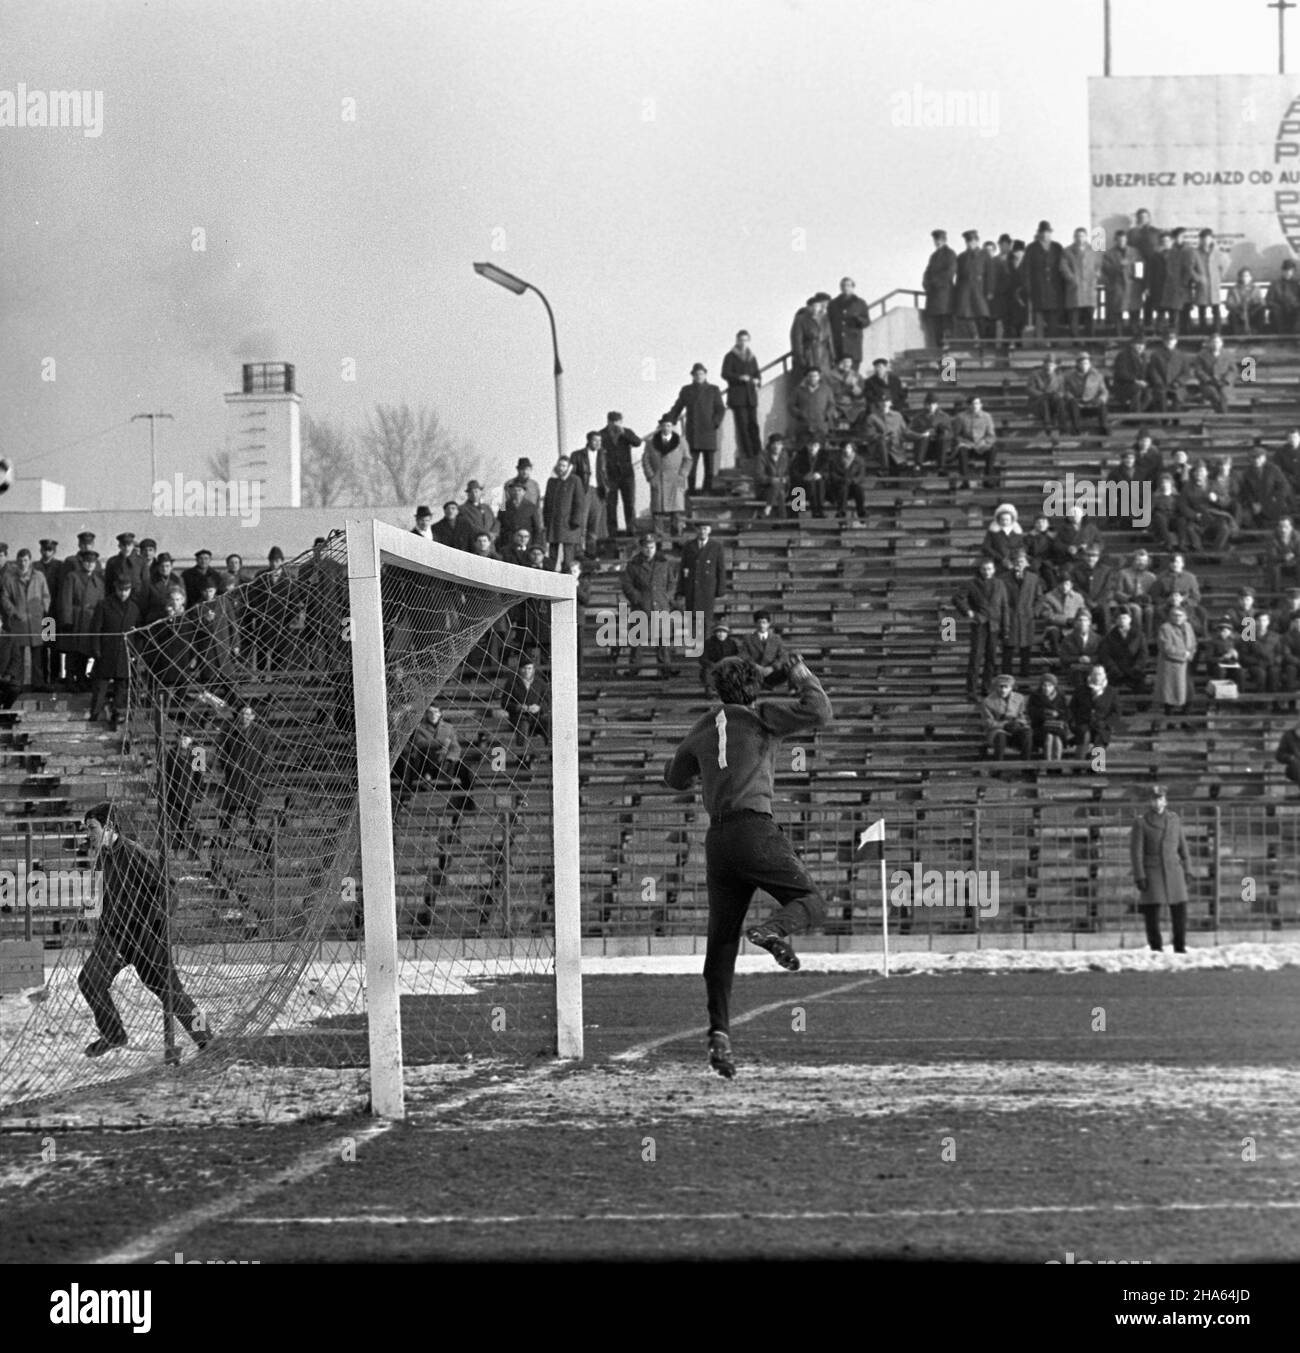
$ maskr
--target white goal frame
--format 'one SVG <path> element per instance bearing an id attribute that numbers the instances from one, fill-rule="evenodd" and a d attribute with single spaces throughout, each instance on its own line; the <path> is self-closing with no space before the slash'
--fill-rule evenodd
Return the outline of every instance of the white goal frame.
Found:
<path id="1" fill-rule="evenodd" d="M 387 706 L 380 571 L 386 560 L 435 578 L 549 602 L 551 626 L 551 700 L 556 1052 L 559 1058 L 580 1059 L 583 1055 L 579 847 L 576 581 L 566 572 L 532 569 L 450 548 L 377 519 L 348 519 L 346 534 L 364 906 L 364 964 L 370 1059 L 371 1111 L 377 1116 L 398 1119 L 404 1117 L 404 1085 L 398 985 L 399 962 Z"/>

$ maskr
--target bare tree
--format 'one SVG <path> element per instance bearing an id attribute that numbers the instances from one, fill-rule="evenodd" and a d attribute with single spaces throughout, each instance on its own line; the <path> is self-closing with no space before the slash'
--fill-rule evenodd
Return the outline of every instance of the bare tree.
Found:
<path id="1" fill-rule="evenodd" d="M 407 403 L 399 406 L 379 404 L 360 439 L 365 456 L 358 474 L 367 501 L 372 504 L 399 503 L 414 506 L 460 490 L 479 465 L 479 458 L 470 443 L 453 437 L 444 429 L 436 411 L 423 407 L 414 411 Z"/>
<path id="2" fill-rule="evenodd" d="M 328 507 L 355 503 L 358 489 L 356 458 L 350 435 L 345 429 L 324 418 L 319 419 L 308 416 L 304 420 L 301 474 L 302 500 L 304 506 Z"/>

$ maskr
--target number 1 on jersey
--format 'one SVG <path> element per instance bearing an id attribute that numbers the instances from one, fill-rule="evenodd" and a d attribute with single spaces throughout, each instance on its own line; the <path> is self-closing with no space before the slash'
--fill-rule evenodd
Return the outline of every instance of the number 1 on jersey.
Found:
<path id="1" fill-rule="evenodd" d="M 727 723 L 725 709 L 720 709 L 716 715 L 715 722 L 718 734 L 718 768 L 727 768 Z"/>

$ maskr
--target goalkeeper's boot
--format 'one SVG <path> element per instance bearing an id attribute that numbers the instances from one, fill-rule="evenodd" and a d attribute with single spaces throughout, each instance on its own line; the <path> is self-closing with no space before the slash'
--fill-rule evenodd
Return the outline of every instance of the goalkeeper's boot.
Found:
<path id="1" fill-rule="evenodd" d="M 99 1057 L 113 1050 L 127 1045 L 128 1039 L 124 1036 L 115 1040 L 102 1037 L 95 1040 L 86 1047 L 84 1051 L 86 1056 L 93 1058 Z"/>
<path id="2" fill-rule="evenodd" d="M 752 944 L 768 951 L 780 966 L 789 971 L 797 971 L 800 967 L 800 961 L 787 936 L 777 923 L 769 921 L 753 928 L 746 932 L 746 938 Z"/>
<path id="3" fill-rule="evenodd" d="M 709 1064 L 712 1069 L 724 1078 L 733 1078 L 735 1071 L 735 1065 L 728 1033 L 714 1032 L 709 1035 Z"/>

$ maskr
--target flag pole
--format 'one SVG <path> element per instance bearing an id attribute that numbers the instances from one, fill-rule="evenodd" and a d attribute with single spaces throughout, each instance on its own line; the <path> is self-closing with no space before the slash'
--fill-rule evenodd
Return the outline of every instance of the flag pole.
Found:
<path id="1" fill-rule="evenodd" d="M 883 971 L 884 978 L 889 978 L 889 941 L 888 918 L 888 901 L 886 881 L 886 866 L 882 850 L 880 865 L 880 877 L 882 900 Z"/>

